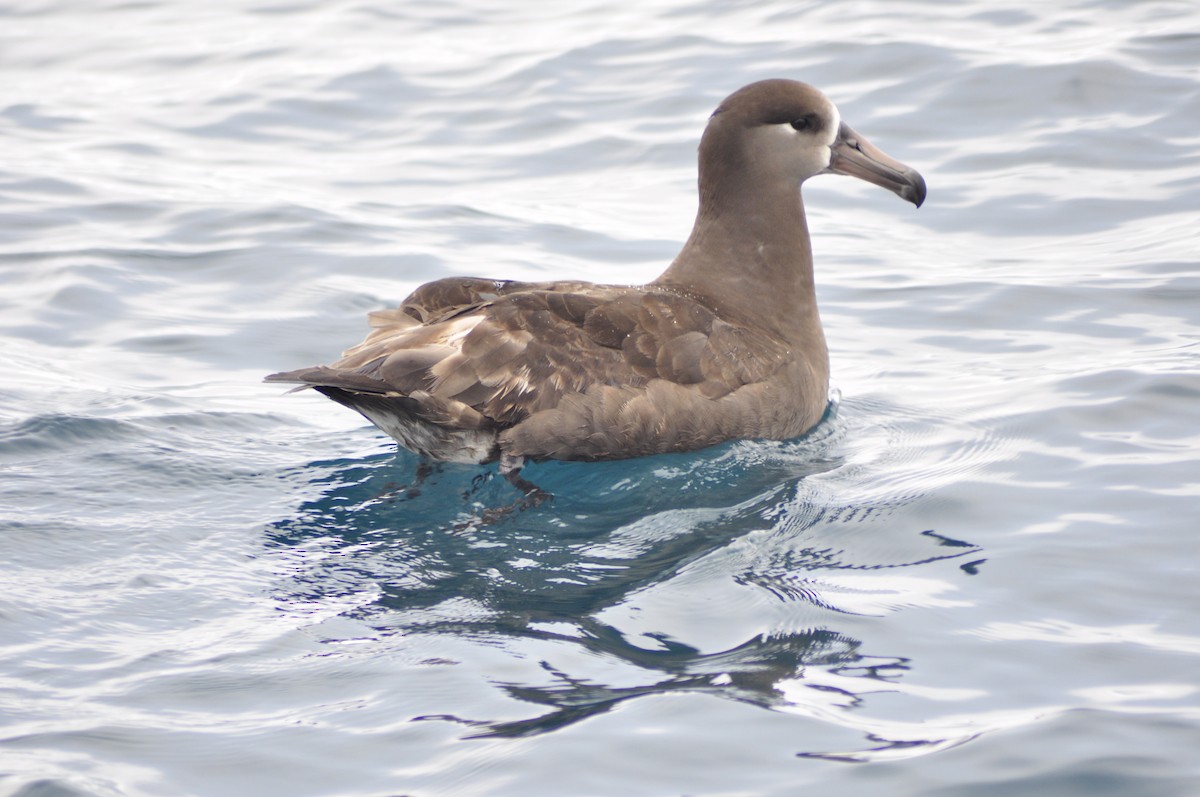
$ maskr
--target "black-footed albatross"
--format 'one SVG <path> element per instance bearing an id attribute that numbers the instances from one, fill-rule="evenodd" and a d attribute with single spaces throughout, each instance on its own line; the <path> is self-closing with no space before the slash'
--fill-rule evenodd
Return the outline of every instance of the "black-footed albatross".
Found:
<path id="1" fill-rule="evenodd" d="M 537 283 L 473 278 L 446 278 L 420 286 L 397 308 L 370 313 L 371 334 L 332 364 L 273 374 L 266 381 L 299 383 L 357 411 L 405 447 L 428 459 L 468 463 L 500 462 L 500 470 L 512 484 L 537 501 L 548 496 L 519 475 L 525 460 L 607 460 L 697 449 L 735 438 L 790 439 L 807 431 L 821 419 L 828 405 L 828 354 L 815 298 L 812 253 L 800 188 L 805 179 L 824 173 L 849 174 L 890 190 L 919 207 L 927 194 L 923 178 L 915 170 L 890 158 L 849 127 L 828 97 L 805 83 L 774 78 L 747 85 L 727 97 L 712 114 L 699 145 L 699 208 L 691 235 L 665 273 L 644 286 L 625 286 L 566 281 Z"/>

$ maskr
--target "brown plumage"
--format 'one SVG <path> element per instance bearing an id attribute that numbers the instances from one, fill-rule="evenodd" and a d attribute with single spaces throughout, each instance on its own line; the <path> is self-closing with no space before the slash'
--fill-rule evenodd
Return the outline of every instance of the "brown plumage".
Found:
<path id="1" fill-rule="evenodd" d="M 799 187 L 806 178 L 824 172 L 851 174 L 888 188 L 919 206 L 926 192 L 919 174 L 881 153 L 842 122 L 835 106 L 817 90 L 795 81 L 773 80 L 748 85 L 725 100 L 711 118 L 700 146 L 700 205 L 693 233 L 668 271 L 645 287 L 571 282 L 534 283 L 451 277 L 421 286 L 397 308 L 371 314 L 372 333 L 334 364 L 271 375 L 267 381 L 300 383 L 362 413 L 397 441 L 427 458 L 465 462 L 501 461 L 501 471 L 529 494 L 537 490 L 518 475 L 525 459 L 601 460 L 694 449 L 735 438 L 787 439 L 805 432 L 821 418 L 827 404 L 828 358 L 815 300 L 811 252 Z"/>

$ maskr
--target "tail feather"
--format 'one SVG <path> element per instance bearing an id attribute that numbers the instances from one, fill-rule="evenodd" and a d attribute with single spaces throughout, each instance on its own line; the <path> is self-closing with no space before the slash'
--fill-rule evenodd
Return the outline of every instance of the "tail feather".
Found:
<path id="1" fill-rule="evenodd" d="M 432 459 L 469 463 L 481 463 L 494 460 L 498 456 L 497 429 L 490 421 L 468 406 L 459 402 L 444 402 L 425 395 L 420 397 L 370 394 L 321 385 L 312 385 L 314 389 L 340 404 L 358 412 L 405 448 Z"/>
<path id="2" fill-rule="evenodd" d="M 291 383 L 300 385 L 298 389 L 324 387 L 337 388 L 354 392 L 374 394 L 386 394 L 395 392 L 395 388 L 380 380 L 352 371 L 343 371 L 324 366 L 317 366 L 273 374 L 264 378 L 265 382 Z"/>
<path id="3" fill-rule="evenodd" d="M 415 391 L 410 395 L 405 395 L 388 383 L 354 371 L 344 371 L 325 366 L 317 366 L 293 371 L 273 374 L 263 378 L 266 382 L 299 384 L 298 390 L 312 388 L 343 405 L 359 411 L 375 422 L 379 416 L 395 415 L 442 427 L 448 430 L 483 429 L 495 428 L 494 423 L 472 407 L 461 401 L 434 396 L 425 391 Z"/>

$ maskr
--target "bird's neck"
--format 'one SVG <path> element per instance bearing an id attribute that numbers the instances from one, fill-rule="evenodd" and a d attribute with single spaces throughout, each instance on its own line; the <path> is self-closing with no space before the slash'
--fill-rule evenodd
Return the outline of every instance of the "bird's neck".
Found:
<path id="1" fill-rule="evenodd" d="M 763 330 L 790 343 L 807 347 L 813 357 L 826 358 L 825 345 L 816 302 L 811 245 L 801 196 L 795 185 L 776 184 L 742 185 L 726 182 L 720 192 L 707 191 L 702 179 L 698 214 L 692 233 L 674 262 L 653 284 L 688 295 L 713 309 L 722 318 Z"/>

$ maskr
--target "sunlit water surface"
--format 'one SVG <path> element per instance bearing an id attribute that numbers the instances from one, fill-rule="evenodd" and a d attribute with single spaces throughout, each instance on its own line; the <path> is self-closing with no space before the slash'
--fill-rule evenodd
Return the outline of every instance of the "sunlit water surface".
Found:
<path id="1" fill-rule="evenodd" d="M 1191 2 L 817 2 L 568 4 L 322 2 L 84 3 L 20 1 L 0 7 L 0 791 L 20 795 L 841 795 L 1194 797 L 1200 789 L 1200 592 L 1195 539 L 1200 518 L 1200 10 Z M 259 383 L 263 373 L 327 361 L 365 332 L 364 313 L 397 301 L 419 283 L 446 275 L 642 282 L 659 273 L 687 234 L 694 210 L 695 146 L 709 111 L 733 88 L 772 75 L 821 86 L 858 130 L 927 176 L 930 199 L 920 211 L 865 183 L 823 176 L 805 187 L 822 305 L 841 402 L 813 435 L 793 442 L 738 442 L 691 454 L 594 465 L 551 463 L 528 468 L 555 502 L 495 520 L 514 492 L 488 467 L 445 466 L 416 486 L 416 460 L 328 400 Z"/>

